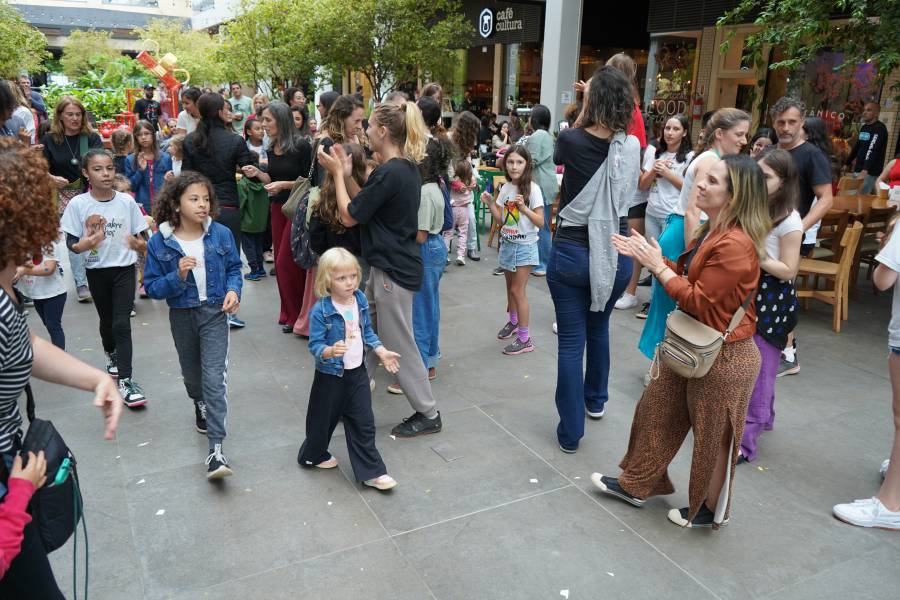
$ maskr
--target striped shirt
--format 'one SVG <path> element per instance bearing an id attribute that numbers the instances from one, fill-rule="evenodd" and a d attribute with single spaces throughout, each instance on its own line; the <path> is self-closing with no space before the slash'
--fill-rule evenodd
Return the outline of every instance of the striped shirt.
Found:
<path id="1" fill-rule="evenodd" d="M 23 308 L 14 302 L 4 290 L 0 287 L 0 452 L 6 453 L 11 451 L 14 445 L 14 440 L 22 427 L 22 419 L 18 405 L 18 400 L 30 378 L 33 361 L 33 353 Z"/>

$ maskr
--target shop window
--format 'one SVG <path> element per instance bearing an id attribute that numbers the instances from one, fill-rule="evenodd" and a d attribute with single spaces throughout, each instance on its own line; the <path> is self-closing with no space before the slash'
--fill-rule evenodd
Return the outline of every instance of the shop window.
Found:
<path id="1" fill-rule="evenodd" d="M 691 118 L 695 112 L 700 112 L 701 105 L 695 93 L 695 80 L 698 40 L 693 37 L 668 36 L 654 39 L 651 44 L 651 50 L 647 70 L 645 96 L 645 111 L 654 137 L 658 137 L 666 121 L 674 115 L 681 114 Z"/>

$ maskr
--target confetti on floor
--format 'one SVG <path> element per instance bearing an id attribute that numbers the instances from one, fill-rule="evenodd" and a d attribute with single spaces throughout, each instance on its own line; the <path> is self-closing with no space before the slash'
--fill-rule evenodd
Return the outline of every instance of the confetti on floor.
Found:
<path id="1" fill-rule="evenodd" d="M 135 483 L 137 484 L 135 485 L 140 485 L 145 483 L 146 480 L 145 479 L 141 479 Z"/>
<path id="2" fill-rule="evenodd" d="M 141 443 L 136 447 L 144 447 L 148 445 L 149 445 L 150 442 L 148 441 L 146 442 Z"/>
<path id="3" fill-rule="evenodd" d="M 165 514 L 165 510 L 164 509 L 160 509 L 156 512 L 156 516 L 162 516 Z"/>
<path id="4" fill-rule="evenodd" d="M 534 478 L 529 479 L 530 483 L 538 483 L 538 479 Z"/>

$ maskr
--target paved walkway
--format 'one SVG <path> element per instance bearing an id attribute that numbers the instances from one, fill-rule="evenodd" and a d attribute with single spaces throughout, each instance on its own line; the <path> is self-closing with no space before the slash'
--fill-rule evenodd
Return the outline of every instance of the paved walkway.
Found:
<path id="1" fill-rule="evenodd" d="M 536 352 L 518 357 L 503 357 L 494 332 L 503 324 L 505 299 L 502 278 L 490 276 L 496 254 L 489 250 L 483 262 L 450 267 L 442 282 L 443 359 L 434 388 L 443 417 L 443 433 L 412 440 L 393 440 L 388 430 L 411 411 L 404 397 L 387 395 L 383 370 L 374 402 L 379 448 L 399 487 L 386 495 L 353 483 L 341 429 L 331 445 L 342 469 L 328 472 L 299 469 L 295 458 L 303 433 L 313 362 L 303 340 L 278 331 L 275 278 L 246 285 L 241 315 L 249 326 L 231 336 L 227 454 L 237 474 L 217 486 L 205 480 L 206 440 L 194 431 L 192 407 L 183 390 L 164 303 L 138 299 L 134 322 L 135 375 L 151 401 L 145 410 L 124 413 L 116 442 L 103 442 L 100 418 L 87 395 L 37 383 L 38 415 L 54 420 L 78 456 L 90 539 L 91 600 L 178 598 L 440 599 L 753 598 L 890 598 L 900 589 L 900 535 L 842 525 L 829 515 L 832 504 L 874 494 L 879 484 L 878 468 L 889 449 L 892 431 L 885 334 L 891 294 L 873 297 L 867 288 L 853 305 L 844 334 L 831 333 L 829 312 L 819 305 L 802 317 L 799 333 L 802 374 L 779 381 L 776 428 L 762 437 L 759 461 L 738 468 L 732 523 L 718 532 L 681 530 L 666 521 L 667 508 L 685 506 L 690 443 L 671 466 L 677 493 L 652 499 L 641 510 L 595 493 L 588 479 L 592 471 L 617 473 L 647 363 L 634 347 L 642 325 L 630 311 L 613 315 L 611 394 L 604 420 L 590 423 L 577 455 L 564 455 L 555 442 L 556 341 L 551 331 L 552 307 L 545 281 L 533 279 L 529 287 Z M 93 306 L 69 302 L 64 320 L 70 351 L 96 366 L 104 365 Z M 68 597 L 72 597 L 72 542 L 51 557 L 55 572 Z M 39 334 L 46 334 L 32 310 L 30 320 Z"/>

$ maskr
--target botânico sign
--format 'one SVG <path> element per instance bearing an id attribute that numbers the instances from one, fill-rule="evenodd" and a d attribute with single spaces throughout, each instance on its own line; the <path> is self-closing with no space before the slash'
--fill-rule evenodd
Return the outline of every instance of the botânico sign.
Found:
<path id="1" fill-rule="evenodd" d="M 540 41 L 541 33 L 541 21 L 543 5 L 518 4 L 506 3 L 487 3 L 483 2 L 466 2 L 464 10 L 468 17 L 475 25 L 477 35 L 471 45 L 481 45 L 486 43 L 499 44 L 534 42 Z"/>

